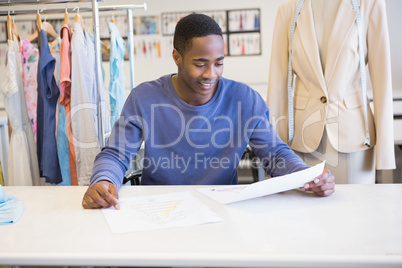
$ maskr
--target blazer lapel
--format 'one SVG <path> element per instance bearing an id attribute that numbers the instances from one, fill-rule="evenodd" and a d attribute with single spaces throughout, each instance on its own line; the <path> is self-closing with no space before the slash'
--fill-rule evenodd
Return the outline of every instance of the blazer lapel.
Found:
<path id="1" fill-rule="evenodd" d="M 338 13 L 335 20 L 328 42 L 328 47 L 327 49 L 328 53 L 326 56 L 325 77 L 326 83 L 329 87 L 335 68 L 336 69 L 337 64 L 337 60 L 339 56 L 346 39 L 352 28 L 355 23 L 355 20 L 357 15 L 357 11 L 353 10 L 353 8 L 351 0 L 343 0 L 339 6 Z M 358 36 L 355 37 L 358 38 Z"/>
<path id="2" fill-rule="evenodd" d="M 322 68 L 320 58 L 319 51 L 315 29 L 311 4 L 311 0 L 306 0 L 303 6 L 299 15 L 297 23 L 296 28 L 299 32 L 301 41 L 308 59 L 318 81 L 322 89 L 326 91 L 326 87 Z"/>

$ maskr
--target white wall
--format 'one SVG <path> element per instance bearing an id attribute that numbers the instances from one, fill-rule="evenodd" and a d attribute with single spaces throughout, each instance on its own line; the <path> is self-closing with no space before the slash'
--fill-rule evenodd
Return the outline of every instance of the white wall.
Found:
<path id="1" fill-rule="evenodd" d="M 262 55 L 258 56 L 225 57 L 224 74 L 225 77 L 235 79 L 247 83 L 259 92 L 265 100 L 266 93 L 272 37 L 273 25 L 277 8 L 283 0 L 250 0 L 246 1 L 224 0 L 205 0 L 201 1 L 191 0 L 145 0 L 148 7 L 147 11 L 137 10 L 132 14 L 140 16 L 149 15 L 159 15 L 163 12 L 190 11 L 201 11 L 252 8 L 261 8 L 261 37 Z M 399 53 L 399 49 L 402 49 L 402 35 L 400 32 L 400 27 L 402 20 L 399 13 L 402 8 L 402 1 L 398 0 L 386 0 L 387 6 L 391 46 L 393 87 L 402 91 L 402 53 Z M 171 58 L 164 58 L 162 59 L 139 59 L 135 60 L 135 74 L 136 84 L 149 80 L 155 79 L 165 74 L 175 72 L 176 68 Z M 119 0 L 105 0 L 105 3 L 100 3 L 103 5 L 114 4 L 112 5 L 125 4 L 141 4 L 145 1 Z M 129 68 L 128 62 L 125 62 L 124 71 L 126 79 L 126 89 L 128 94 L 130 89 Z M 0 66 L 0 85 L 4 78 L 4 66 Z M 103 65 L 106 75 L 109 71 L 109 63 L 104 61 Z M 106 76 L 105 84 L 108 88 L 109 81 L 109 77 Z M 4 7 L 0 7 L 1 11 L 9 9 Z M 2 105 L 0 96 L 0 107 Z M 1 20 L 6 19 L 3 16 Z"/>
<path id="2" fill-rule="evenodd" d="M 204 1 L 162 0 L 152 0 L 146 2 L 148 6 L 147 11 L 139 10 L 134 11 L 134 15 L 142 16 L 145 15 L 159 15 L 163 12 L 190 11 L 199 11 L 220 10 L 250 8 L 261 8 L 261 38 L 262 56 L 256 56 L 226 57 L 224 63 L 224 71 L 223 76 L 234 79 L 247 83 L 260 92 L 263 97 L 266 97 L 269 61 L 269 57 L 271 49 L 271 40 L 275 16 L 278 5 L 283 1 L 279 0 L 256 0 L 242 1 L 224 0 L 212 1 L 208 0 Z M 135 79 L 136 84 L 157 78 L 168 73 L 172 73 L 177 71 L 172 59 L 170 58 L 149 60 L 141 59 L 135 61 Z M 127 86 L 129 86 L 129 66 L 127 62 L 124 69 L 127 82 Z M 133 2 L 129 0 L 120 0 L 115 3 L 128 4 Z M 108 63 L 104 63 L 105 73 L 109 70 Z M 104 84 L 108 84 L 109 79 L 107 78 Z"/>
<path id="3" fill-rule="evenodd" d="M 389 27 L 390 37 L 391 56 L 392 56 L 391 62 L 392 66 L 392 74 L 393 86 L 395 90 L 402 91 L 402 52 L 401 54 L 402 46 L 402 34 L 401 30 L 402 20 L 401 14 L 402 6 L 402 1 L 398 0 L 386 0 L 387 6 L 387 11 Z"/>

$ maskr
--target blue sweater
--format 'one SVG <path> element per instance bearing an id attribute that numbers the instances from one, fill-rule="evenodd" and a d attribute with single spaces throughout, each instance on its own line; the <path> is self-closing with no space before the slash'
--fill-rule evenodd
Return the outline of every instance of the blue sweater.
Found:
<path id="1" fill-rule="evenodd" d="M 193 184 L 218 185 L 237 184 L 238 179 L 237 170 L 240 160 L 248 144 L 262 161 L 265 170 L 272 176 L 278 176 L 301 170 L 308 167 L 286 144 L 282 142 L 269 122 L 269 111 L 265 103 L 258 93 L 245 84 L 227 79 L 221 77 L 214 97 L 206 105 L 192 106 L 184 102 L 177 94 L 173 86 L 170 75 L 166 75 L 154 81 L 146 82 L 134 88 L 126 101 L 119 119 L 115 124 L 107 144 L 96 158 L 91 179 L 91 185 L 101 180 L 108 180 L 120 187 L 130 161 L 134 157 L 143 141 L 145 145 L 143 164 L 143 175 L 140 184 L 147 185 L 188 185 Z"/>

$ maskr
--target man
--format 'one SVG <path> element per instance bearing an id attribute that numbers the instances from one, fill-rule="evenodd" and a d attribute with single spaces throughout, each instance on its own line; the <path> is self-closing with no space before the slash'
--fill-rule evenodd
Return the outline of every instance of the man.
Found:
<path id="1" fill-rule="evenodd" d="M 143 141 L 145 145 L 141 184 L 148 185 L 200 184 L 211 185 L 237 184 L 237 168 L 244 151 L 249 144 L 260 158 L 265 170 L 272 176 L 279 176 L 304 169 L 308 167 L 278 136 L 269 122 L 269 111 L 264 101 L 259 94 L 246 85 L 221 77 L 223 71 L 224 45 L 221 30 L 216 22 L 208 16 L 200 14 L 191 14 L 181 19 L 175 28 L 173 58 L 178 68 L 177 74 L 166 75 L 156 80 L 141 84 L 132 91 L 125 104 L 121 116 L 114 126 L 107 144 L 95 161 L 90 186 L 84 196 L 82 204 L 84 208 L 119 207 L 118 192 L 129 163 Z M 334 192 L 334 178 L 328 170 L 301 189 L 312 191 L 321 196 L 328 196 Z"/>

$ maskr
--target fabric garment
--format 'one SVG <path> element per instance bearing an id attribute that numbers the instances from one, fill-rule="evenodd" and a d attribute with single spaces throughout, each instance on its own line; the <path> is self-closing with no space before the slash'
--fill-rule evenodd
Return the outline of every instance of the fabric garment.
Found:
<path id="1" fill-rule="evenodd" d="M 71 124 L 71 56 L 70 51 L 71 35 L 70 30 L 67 24 L 62 26 L 60 33 L 61 39 L 60 52 L 60 98 L 59 102 L 64 108 L 66 116 L 66 130 L 68 141 L 69 158 L 70 176 L 70 184 L 75 186 L 78 185 L 76 159 L 73 141 L 72 129 Z"/>
<path id="2" fill-rule="evenodd" d="M 14 223 L 18 221 L 22 215 L 24 208 L 24 206 L 21 200 L 20 200 L 14 196 L 10 195 L 5 195 L 5 193 L 4 189 L 0 184 L 0 225 L 9 224 L 10 224 Z"/>
<path id="3" fill-rule="evenodd" d="M 341 0 L 324 1 L 320 0 L 312 0 L 311 4 L 315 31 L 316 35 L 317 43 L 320 57 L 321 67 L 325 74 L 325 69 L 328 52 L 328 43 L 332 28 L 334 24 L 337 14 L 336 10 L 338 9 Z"/>
<path id="4" fill-rule="evenodd" d="M 62 181 L 56 185 L 61 186 L 71 186 L 70 168 L 69 151 L 69 144 L 67 132 L 67 118 L 66 113 L 64 107 L 60 104 L 61 94 L 61 89 L 60 94 L 59 101 L 57 104 L 57 132 L 56 138 L 57 144 L 57 151 L 58 155 L 59 163 L 61 163 L 60 168 L 62 177 Z M 55 68 L 57 73 L 57 82 L 60 90 L 61 72 L 61 40 L 59 36 L 59 44 L 55 47 L 56 53 L 56 58 L 57 68 Z"/>
<path id="5" fill-rule="evenodd" d="M 356 20 L 357 12 L 353 9 L 351 0 L 336 1 L 339 5 L 331 11 L 337 14 L 332 20 L 331 16 L 313 15 L 312 0 L 306 0 L 299 15 L 293 39 L 292 54 L 292 71 L 296 76 L 294 94 L 294 138 L 290 145 L 292 149 L 302 153 L 313 153 L 319 146 L 323 138 L 324 127 L 332 147 L 339 153 L 353 153 L 371 149 L 363 144 L 365 137 L 365 124 L 358 47 L 358 30 Z M 371 145 L 375 147 L 376 156 L 375 163 L 377 169 L 395 169 L 393 127 L 392 90 L 389 39 L 385 1 L 381 0 L 360 1 L 360 10 L 364 27 L 364 40 L 367 41 L 364 48 L 364 54 L 370 73 L 373 94 L 374 114 L 371 108 L 367 104 Z M 287 81 L 290 28 L 298 0 L 287 0 L 280 5 L 276 15 L 271 56 L 267 103 L 270 108 L 270 119 L 282 140 L 288 141 Z M 333 1 L 321 1 L 333 5 Z M 364 167 L 349 167 L 359 169 Z M 327 19 L 322 21 L 319 17 Z"/>
<path id="6" fill-rule="evenodd" d="M 32 125 L 33 133 L 36 144 L 37 128 L 37 114 L 36 116 L 37 108 L 37 72 L 38 66 L 39 50 L 32 45 L 28 39 L 24 39 L 21 43 L 21 48 L 20 48 L 23 70 L 22 74 L 26 101 L 27 105 L 28 115 Z"/>
<path id="7" fill-rule="evenodd" d="M 110 135 L 111 130 L 110 119 L 109 113 L 110 113 L 109 109 L 107 108 L 107 104 L 105 91 L 104 80 L 104 71 L 103 66 L 101 63 L 102 76 L 100 80 L 100 85 L 98 86 L 96 82 L 95 84 L 98 101 L 98 110 L 100 111 L 101 115 L 96 117 L 96 125 L 98 126 L 102 126 L 104 135 Z M 85 31 L 85 35 L 88 37 L 91 42 L 92 46 L 94 45 L 94 36 L 92 33 Z M 95 67 L 95 79 L 99 78 L 98 77 L 96 66 Z M 101 119 L 102 124 L 97 120 Z M 101 60 L 101 58 L 98 59 Z"/>
<path id="8" fill-rule="evenodd" d="M 71 186 L 70 168 L 69 149 L 69 145 L 67 133 L 67 120 L 65 111 L 64 107 L 58 102 L 58 112 L 57 135 L 57 148 L 59 163 L 61 163 L 60 167 L 62 179 L 62 181 L 56 185 L 60 186 Z"/>
<path id="9" fill-rule="evenodd" d="M 2 166 L 1 167 L 2 164 L 0 160 L 0 185 L 4 186 L 4 181 L 3 177 Z"/>
<path id="10" fill-rule="evenodd" d="M 54 74 L 56 63 L 55 58 L 51 55 L 45 30 L 41 30 L 39 35 L 40 41 L 40 53 L 38 69 L 38 79 L 37 77 L 38 87 L 37 126 L 37 149 L 40 172 L 41 177 L 44 177 L 47 183 L 56 184 L 60 183 L 62 180 L 57 151 L 56 130 L 56 109 L 59 96 L 59 91 Z"/>
<path id="11" fill-rule="evenodd" d="M 303 160 L 307 164 L 311 166 L 321 163 L 324 158 L 326 161 L 326 166 L 334 176 L 337 184 L 374 184 L 376 180 L 375 163 L 375 146 L 367 150 L 349 153 L 342 153 L 335 150 L 331 144 L 326 133 L 325 128 L 323 137 L 319 146 L 313 153 L 306 153 L 296 152 Z"/>
<path id="12" fill-rule="evenodd" d="M 126 50 L 126 44 L 121 36 L 119 30 L 114 23 L 108 22 L 109 31 L 110 35 L 110 60 L 109 58 L 110 66 L 110 83 L 109 87 L 110 103 L 110 123 L 112 127 L 119 117 L 123 106 L 125 101 L 125 79 L 123 70 L 124 64 L 124 57 Z"/>
<path id="13" fill-rule="evenodd" d="M 61 38 L 59 37 L 57 37 L 58 43 L 51 52 L 52 52 L 51 54 L 55 59 L 56 62 L 54 71 L 54 75 L 56 82 L 56 83 L 59 88 L 60 80 L 60 48 Z"/>
<path id="14" fill-rule="evenodd" d="M 206 105 L 192 106 L 183 101 L 176 92 L 172 84 L 171 75 L 166 75 L 157 80 L 144 83 L 136 87 L 130 94 L 122 111 L 122 115 L 113 127 L 108 143 L 96 159 L 91 180 L 91 185 L 101 180 L 109 180 L 119 187 L 129 164 L 143 141 L 145 145 L 143 163 L 143 172 L 141 184 L 165 185 L 200 184 L 212 185 L 217 184 L 237 184 L 238 180 L 237 168 L 245 149 L 249 144 L 260 159 L 265 170 L 273 177 L 297 171 L 308 167 L 286 144 L 282 142 L 268 121 L 268 108 L 258 93 L 244 84 L 227 79 L 221 77 L 214 97 Z"/>
<path id="15" fill-rule="evenodd" d="M 12 131 L 9 147 L 8 162 L 8 177 L 5 184 L 9 186 L 24 186 L 39 185 L 39 175 L 38 160 L 36 155 L 35 142 L 31 123 L 28 114 L 23 86 L 22 75 L 22 63 L 19 49 L 18 42 L 9 40 L 8 44 L 6 74 L 6 79 L 2 86 L 2 90 L 4 98 L 4 104 L 11 127 Z M 15 36 L 14 40 L 18 40 Z"/>
<path id="16" fill-rule="evenodd" d="M 98 126 L 103 126 L 104 131 L 110 130 L 110 125 L 108 115 L 105 108 L 105 102 L 103 84 L 101 90 L 97 86 L 97 74 L 95 71 L 95 63 L 94 44 L 87 32 L 84 33 L 79 23 L 74 22 L 72 28 L 73 33 L 71 40 L 71 62 L 72 66 L 71 73 L 71 121 L 74 147 L 76 158 L 78 185 L 88 185 L 89 183 L 94 160 L 100 149 L 98 137 Z M 102 123 L 99 122 L 99 115 L 102 119 Z M 100 105 L 104 109 L 99 109 Z M 97 111 L 101 111 L 100 116 Z"/>

